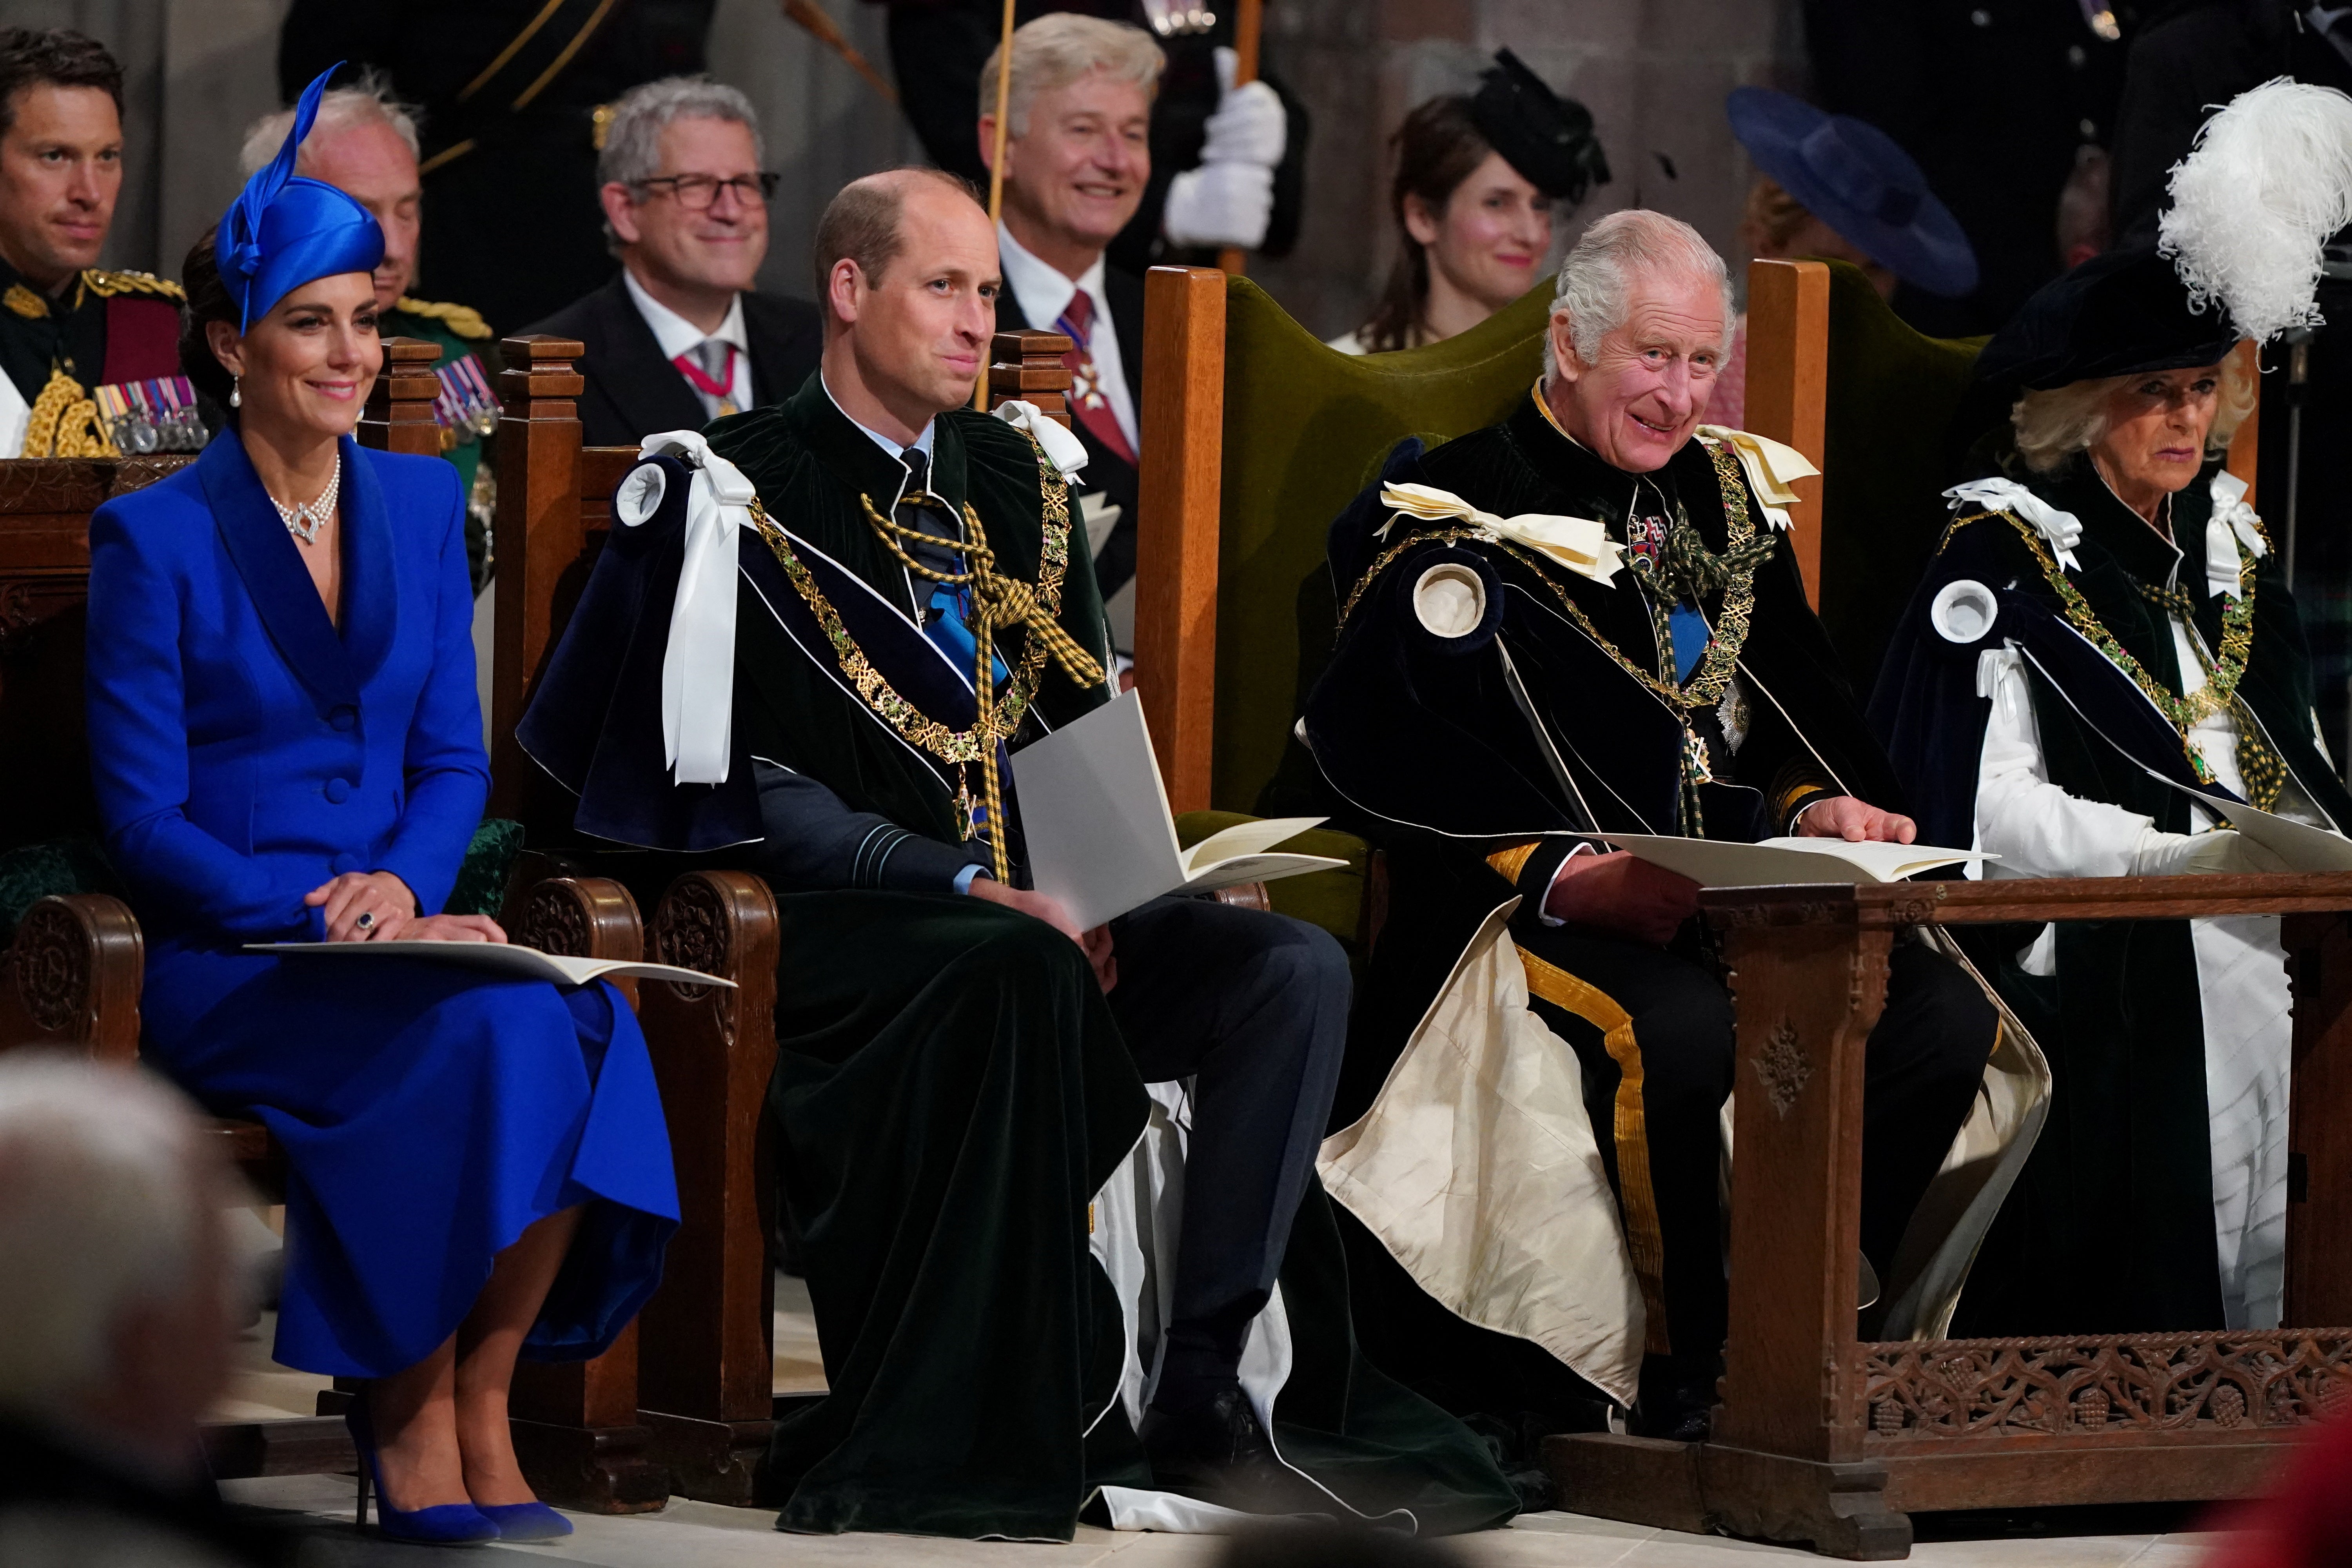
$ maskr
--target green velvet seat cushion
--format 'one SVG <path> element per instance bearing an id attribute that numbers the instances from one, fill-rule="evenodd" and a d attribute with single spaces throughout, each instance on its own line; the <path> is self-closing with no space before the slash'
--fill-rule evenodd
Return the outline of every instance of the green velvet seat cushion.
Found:
<path id="1" fill-rule="evenodd" d="M 35 901 L 46 897 L 93 892 L 125 898 L 126 890 L 96 839 L 76 837 L 23 846 L 0 854 L 0 946 L 13 941 L 17 926 Z M 523 825 L 508 819 L 486 818 L 477 827 L 446 909 L 449 912 L 496 916 L 500 912 L 515 859 L 523 846 Z"/>
<path id="2" fill-rule="evenodd" d="M 1331 595 L 1302 595 L 1302 584 L 1322 567 L 1328 525 L 1353 496 L 1373 479 L 1395 442 L 1414 435 L 1432 446 L 1500 421 L 1538 378 L 1552 285 L 1547 282 L 1469 332 L 1423 349 L 1377 355 L 1349 356 L 1322 345 L 1248 279 L 1236 277 L 1228 283 L 1213 805 L 1233 810 L 1253 806 L 1284 754 L 1299 695 L 1301 599 Z M 1328 609 L 1305 635 L 1328 638 Z M 1309 668 L 1320 662 L 1321 649 L 1308 648 Z"/>
<path id="3" fill-rule="evenodd" d="M 1353 957 L 1362 952 L 1366 883 L 1372 847 L 1355 834 L 1318 827 L 1296 836 L 1277 847 L 1284 851 L 1347 859 L 1348 867 L 1272 880 L 1265 884 L 1273 910 L 1318 926 L 1336 937 Z M 1245 814 L 1211 810 L 1186 813 L 1175 819 L 1180 843 L 1187 848 L 1225 827 L 1254 819 Z"/>

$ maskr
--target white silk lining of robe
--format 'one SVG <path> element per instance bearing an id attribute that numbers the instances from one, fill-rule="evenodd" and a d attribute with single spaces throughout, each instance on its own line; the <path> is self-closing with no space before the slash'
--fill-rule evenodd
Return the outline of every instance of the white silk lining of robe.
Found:
<path id="1" fill-rule="evenodd" d="M 1190 1128 L 1189 1080 L 1146 1084 L 1151 1103 L 1145 1130 L 1128 1157 L 1103 1185 L 1091 1207 L 1090 1250 L 1108 1277 L 1120 1303 L 1125 1326 L 1123 1370 L 1117 1398 L 1138 1430 L 1159 1375 L 1162 1330 L 1171 1318 L 1184 1195 L 1184 1160 Z M 1231 1533 L 1265 1521 L 1265 1518 L 1164 1491 L 1107 1485 L 1098 1489 L 1115 1530 L 1211 1534 Z M 1273 1405 L 1293 1366 L 1292 1339 L 1280 1285 L 1248 1328 L 1238 1380 L 1272 1441 Z M 1326 1490 L 1332 1514 L 1411 1533 L 1418 1530 L 1410 1510 L 1365 1516 L 1290 1466 L 1306 1481 Z"/>
<path id="2" fill-rule="evenodd" d="M 2231 1329 L 2276 1329 L 2283 1314 L 2289 1084 L 2292 1036 L 2289 984 L 2277 917 L 2232 917 L 2189 921 L 2202 1011 L 2215 1226 L 2225 1325 Z M 1977 846 L 2003 857 L 1984 868 L 1990 877 L 2117 876 L 2131 875 L 2136 847 L 2151 820 L 2111 804 L 2081 800 L 2048 781 L 2022 657 L 2011 649 L 1981 655 L 1980 688 L 1993 700 L 1980 760 L 1976 813 Z M 2219 784 L 2242 795 L 2233 719 L 2225 712 L 2201 721 L 2189 735 Z M 2176 616 L 2170 620 L 2183 686 L 2192 693 L 2205 683 L 2190 630 Z M 2055 928 L 2047 926 L 2021 959 L 2029 973 L 2054 973 Z M 2276 805 L 2279 814 L 2316 826 L 2329 826 L 2290 784 Z M 2218 820 L 2201 806 L 2191 807 L 2195 828 L 2201 831 Z"/>

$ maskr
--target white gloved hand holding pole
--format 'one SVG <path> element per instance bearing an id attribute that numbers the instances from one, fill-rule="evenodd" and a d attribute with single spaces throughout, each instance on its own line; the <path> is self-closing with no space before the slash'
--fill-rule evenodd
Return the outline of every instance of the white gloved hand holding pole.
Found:
<path id="1" fill-rule="evenodd" d="M 1272 214 L 1274 174 L 1286 148 L 1286 113 L 1278 95 L 1263 80 L 1234 86 L 1238 58 L 1232 48 L 1218 47 L 1214 58 L 1221 88 L 1218 110 L 1207 119 L 1202 166 L 1178 174 L 1171 182 L 1164 208 L 1163 229 L 1170 242 L 1185 247 L 1254 248 L 1264 242 Z"/>

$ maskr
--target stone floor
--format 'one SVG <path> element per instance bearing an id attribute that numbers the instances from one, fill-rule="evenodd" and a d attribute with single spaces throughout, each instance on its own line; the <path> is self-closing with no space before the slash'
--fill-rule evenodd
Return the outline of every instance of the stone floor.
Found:
<path id="1" fill-rule="evenodd" d="M 816 1537 L 779 1534 L 771 1510 L 732 1509 L 675 1498 L 662 1512 L 625 1518 L 572 1515 L 578 1532 L 550 1545 L 489 1547 L 489 1553 L 605 1568 L 721 1568 L 755 1564 L 805 1568 L 889 1563 L 913 1568 L 1085 1568 L 1114 1562 L 1121 1568 L 1204 1568 L 1217 1560 L 1221 1543 L 1212 1538 L 1115 1532 L 1082 1527 L 1071 1544 L 980 1542 L 878 1535 Z M 2214 1537 L 2191 1532 L 2192 1516 L 2179 1510 L 2056 1511 L 2035 1516 L 1922 1518 L 1911 1563 L 1932 1568 L 2190 1568 L 2204 1561 Z M 1768 1560 L 1823 1561 L 1776 1546 L 1659 1531 L 1561 1511 L 1523 1516 L 1509 1528 L 1449 1542 L 1453 1562 L 1468 1568 L 1734 1568 Z M 365 1537 L 352 1529 L 353 1482 L 344 1476 L 310 1476 L 226 1482 L 230 1502 L 304 1536 L 303 1568 L 397 1568 L 442 1552 Z M 258 1419 L 314 1413 L 316 1394 L 330 1381 L 278 1366 L 268 1357 L 274 1322 L 267 1316 L 241 1340 L 236 1374 L 216 1414 L 225 1418 Z M 821 1392 L 824 1385 L 813 1317 L 801 1282 L 779 1277 L 774 1384 L 778 1392 Z"/>

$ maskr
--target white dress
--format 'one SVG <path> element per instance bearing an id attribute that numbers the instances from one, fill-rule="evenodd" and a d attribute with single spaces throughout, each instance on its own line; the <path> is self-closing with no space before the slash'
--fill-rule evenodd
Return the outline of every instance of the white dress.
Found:
<path id="1" fill-rule="evenodd" d="M 2276 1328 L 2283 1312 L 2291 1028 L 2289 984 L 2277 917 L 2236 917 L 2190 921 L 2204 1025 L 2214 1216 L 2225 1323 L 2231 1329 Z M 2130 876 L 2151 819 L 2113 805 L 2080 799 L 2048 781 L 2022 655 L 2005 647 L 1980 656 L 1978 689 L 1993 701 L 1980 758 L 1975 819 L 1978 847 L 2002 857 L 1985 869 L 1990 877 Z M 2218 784 L 2244 795 L 2236 761 L 2237 721 L 2226 711 L 2200 721 L 2189 735 Z M 2204 685 L 2199 631 L 2176 614 L 2170 621 L 2185 695 Z M 2274 807 L 2276 814 L 2324 828 L 2332 826 L 2290 781 Z M 2055 929 L 2047 926 L 2020 960 L 2030 973 L 2054 972 Z M 2220 820 L 2202 805 L 2191 805 L 2192 831 L 2203 832 Z"/>

